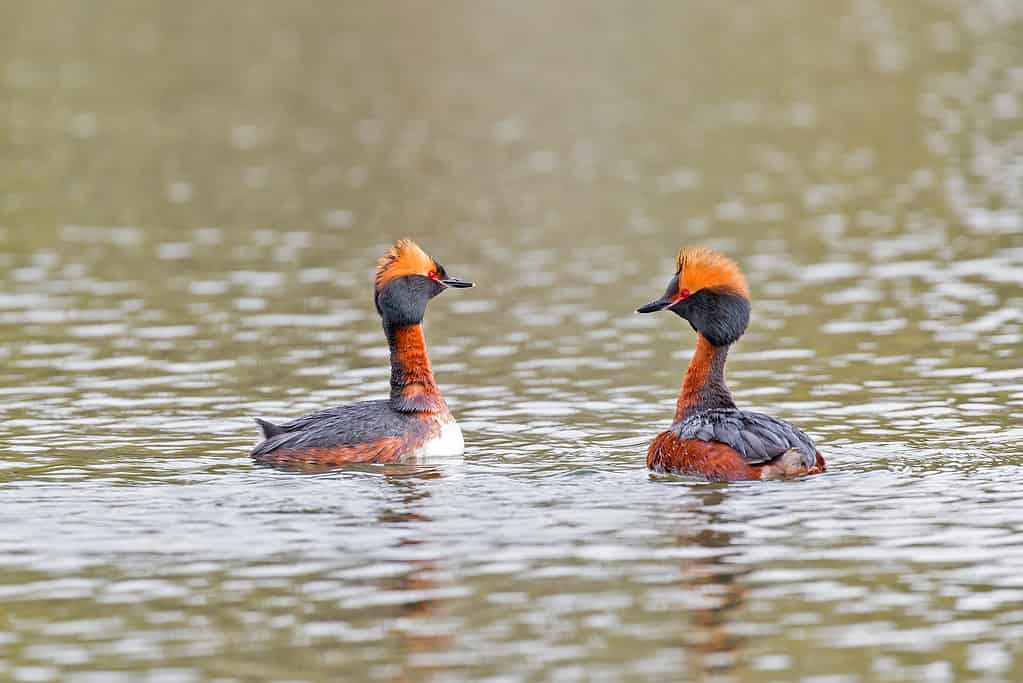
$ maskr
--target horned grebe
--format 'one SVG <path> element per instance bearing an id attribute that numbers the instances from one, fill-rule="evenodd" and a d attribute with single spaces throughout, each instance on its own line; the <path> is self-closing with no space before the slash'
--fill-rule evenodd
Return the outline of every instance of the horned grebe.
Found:
<path id="1" fill-rule="evenodd" d="M 638 309 L 639 313 L 669 310 L 688 321 L 697 333 L 696 349 L 684 378 L 671 428 L 656 437 L 648 449 L 647 466 L 654 471 L 701 476 L 711 480 L 726 481 L 779 478 L 816 474 L 825 471 L 825 462 L 809 436 L 786 422 L 763 414 L 737 409 L 724 378 L 724 367 L 729 347 L 744 333 L 750 317 L 749 291 L 745 278 L 734 261 L 705 247 L 686 247 L 677 255 L 676 272 L 662 297 Z"/>
<path id="2" fill-rule="evenodd" d="M 406 239 L 397 241 L 378 262 L 375 281 L 375 302 L 390 347 L 391 369 L 390 400 L 361 402 L 327 409 L 278 425 L 256 418 L 265 438 L 250 453 L 259 462 L 276 464 L 301 463 L 336 466 L 354 463 L 390 463 L 415 461 L 432 456 L 460 455 L 464 448 L 463 436 L 436 384 L 426 349 L 421 324 L 428 301 L 448 288 L 474 287 L 474 283 L 451 276 L 413 241 Z"/>

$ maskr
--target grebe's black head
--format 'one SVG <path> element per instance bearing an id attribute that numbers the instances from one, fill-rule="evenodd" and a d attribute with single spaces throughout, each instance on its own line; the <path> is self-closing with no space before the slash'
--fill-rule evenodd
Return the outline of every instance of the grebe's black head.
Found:
<path id="1" fill-rule="evenodd" d="M 460 288 L 473 287 L 474 283 L 450 276 L 442 266 L 429 256 L 413 240 L 403 239 L 396 242 L 378 262 L 375 284 L 375 302 L 378 312 L 387 324 L 401 326 L 421 323 L 424 316 L 428 301 L 448 288 Z"/>
<path id="2" fill-rule="evenodd" d="M 690 322 L 693 328 L 715 346 L 726 346 L 732 344 L 744 333 L 749 321 L 750 307 L 747 282 L 736 263 L 723 255 L 703 247 L 686 247 L 677 255 L 676 272 L 662 297 L 638 309 L 638 313 L 648 313 L 668 309 Z"/>

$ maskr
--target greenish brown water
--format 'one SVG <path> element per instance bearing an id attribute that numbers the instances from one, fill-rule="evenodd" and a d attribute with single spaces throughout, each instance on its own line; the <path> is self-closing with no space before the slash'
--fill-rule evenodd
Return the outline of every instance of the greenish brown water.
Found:
<path id="1" fill-rule="evenodd" d="M 1021 681 L 1023 663 L 1023 5 L 995 1 L 858 2 L 514 3 L 4 2 L 0 18 L 0 681 L 319 681 Z M 371 304 L 372 264 L 391 239 L 409 234 L 478 289 L 444 294 L 428 311 L 427 336 L 438 379 L 466 434 L 465 459 L 393 472 L 368 469 L 307 476 L 253 467 L 246 454 L 257 435 L 250 416 L 280 418 L 387 393 L 386 346 Z M 729 251 L 744 265 L 753 290 L 754 321 L 729 360 L 729 381 L 740 403 L 792 421 L 815 436 L 831 470 L 807 481 L 723 485 L 650 477 L 644 467 L 645 444 L 668 423 L 693 333 L 672 316 L 633 316 L 632 309 L 663 291 L 677 247 L 699 241 Z"/>

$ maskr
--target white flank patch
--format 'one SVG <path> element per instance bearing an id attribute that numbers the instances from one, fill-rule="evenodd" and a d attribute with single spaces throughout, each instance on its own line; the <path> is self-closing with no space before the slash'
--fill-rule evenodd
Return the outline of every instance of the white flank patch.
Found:
<path id="1" fill-rule="evenodd" d="M 464 453 L 464 442 L 462 433 L 456 422 L 452 419 L 441 427 L 440 434 L 426 442 L 412 455 L 416 458 L 427 458 L 458 456 Z"/>

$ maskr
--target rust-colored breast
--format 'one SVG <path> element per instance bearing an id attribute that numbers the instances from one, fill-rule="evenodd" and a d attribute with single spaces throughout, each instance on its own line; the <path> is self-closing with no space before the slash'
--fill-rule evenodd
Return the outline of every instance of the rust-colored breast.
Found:
<path id="1" fill-rule="evenodd" d="M 409 462 L 430 438 L 437 437 L 443 425 L 436 415 L 424 413 L 408 418 L 405 434 L 383 436 L 358 443 L 345 443 L 344 434 L 333 435 L 331 424 L 311 424 L 302 432 L 295 434 L 295 439 L 271 450 L 254 456 L 257 461 L 274 466 L 294 467 L 317 469 L 364 463 L 392 464 Z"/>
<path id="2" fill-rule="evenodd" d="M 386 437 L 376 441 L 360 444 L 318 448 L 279 448 L 258 459 L 268 463 L 312 463 L 330 466 L 339 466 L 360 463 L 391 463 L 400 462 L 407 451 L 406 439 L 399 437 Z"/>
<path id="3" fill-rule="evenodd" d="M 657 436 L 648 450 L 647 465 L 649 469 L 660 472 L 700 476 L 713 481 L 737 481 L 796 477 L 822 473 L 826 468 L 824 458 L 817 452 L 815 465 L 809 468 L 802 464 L 795 451 L 790 452 L 796 457 L 788 458 L 784 455 L 768 463 L 751 465 L 733 448 L 723 443 L 691 439 L 682 441 L 669 431 Z"/>
<path id="4" fill-rule="evenodd" d="M 736 450 L 722 443 L 696 440 L 679 440 L 671 432 L 664 432 L 657 436 L 648 450 L 647 462 L 648 468 L 660 472 L 674 473 L 701 476 L 714 481 L 731 481 L 761 479 L 761 467 L 748 464 Z"/>

